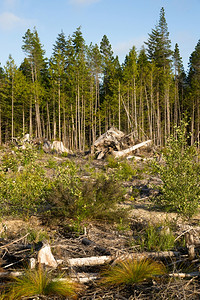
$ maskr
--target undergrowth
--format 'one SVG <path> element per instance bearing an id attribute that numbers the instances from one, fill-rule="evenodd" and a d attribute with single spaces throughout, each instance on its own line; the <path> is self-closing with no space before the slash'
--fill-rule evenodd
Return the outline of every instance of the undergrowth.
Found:
<path id="1" fill-rule="evenodd" d="M 125 191 L 121 184 L 121 178 L 129 176 L 135 172 L 124 162 L 124 175 L 119 175 L 122 174 L 122 167 L 123 163 L 121 162 L 118 176 L 115 174 L 102 171 L 94 172 L 94 168 L 86 170 L 90 173 L 89 179 L 82 179 L 82 169 L 84 173 L 84 168 L 80 167 L 71 160 L 57 161 L 52 157 L 41 163 L 36 151 L 29 146 L 27 150 L 18 150 L 6 153 L 3 157 L 0 167 L 0 195 L 1 215 L 10 215 L 23 217 L 27 218 L 31 215 L 39 215 L 51 221 L 56 219 L 61 220 L 68 218 L 73 219 L 74 227 L 78 228 L 81 222 L 86 219 L 105 220 L 113 222 L 125 221 L 127 214 L 126 210 L 119 210 L 117 205 L 124 200 Z"/>
<path id="2" fill-rule="evenodd" d="M 160 195 L 155 199 L 160 206 L 168 211 L 174 211 L 186 218 L 190 218 L 197 213 L 200 199 L 200 165 L 197 159 L 198 155 L 196 145 L 190 146 L 188 144 L 189 135 L 187 133 L 187 124 L 184 120 L 179 127 L 176 128 L 176 133 L 177 137 L 171 136 L 166 147 L 162 150 L 163 159 L 163 163 L 158 163 L 154 161 L 152 168 L 155 172 L 159 174 L 163 183 L 160 187 Z"/>

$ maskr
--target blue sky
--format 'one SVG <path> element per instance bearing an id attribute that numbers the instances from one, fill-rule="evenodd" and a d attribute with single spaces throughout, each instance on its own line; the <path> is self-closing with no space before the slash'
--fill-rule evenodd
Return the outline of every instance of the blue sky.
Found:
<path id="1" fill-rule="evenodd" d="M 21 49 L 22 43 L 22 37 L 28 28 L 32 30 L 35 25 L 48 59 L 51 55 L 52 51 L 52 47 L 59 33 L 63 30 L 66 36 L 72 35 L 76 28 L 80 26 L 86 43 L 90 45 L 90 42 L 99 44 L 104 34 L 106 34 L 112 46 L 115 55 L 118 55 L 121 63 L 124 61 L 125 56 L 134 44 L 139 51 L 144 42 L 148 39 L 148 35 L 158 22 L 160 10 L 162 6 L 165 8 L 166 18 L 173 50 L 176 42 L 179 44 L 180 51 L 186 71 L 189 58 L 197 43 L 200 38 L 200 0 L 0 0 L 0 58 L 1 66 L 4 66 L 10 53 L 18 66 L 19 66 L 25 56 Z"/>

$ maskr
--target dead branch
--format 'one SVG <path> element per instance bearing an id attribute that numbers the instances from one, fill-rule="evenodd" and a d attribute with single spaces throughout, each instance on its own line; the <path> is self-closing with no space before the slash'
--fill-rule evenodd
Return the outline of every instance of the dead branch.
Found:
<path id="1" fill-rule="evenodd" d="M 0 246 L 0 249 L 7 248 L 7 247 L 20 241 L 27 237 L 29 234 L 28 232 L 26 235 L 22 237 L 7 244 L 2 246 Z"/>
<path id="2" fill-rule="evenodd" d="M 169 276 L 171 277 L 186 278 L 198 277 L 200 276 L 200 272 L 193 272 L 189 273 L 170 273 Z"/>

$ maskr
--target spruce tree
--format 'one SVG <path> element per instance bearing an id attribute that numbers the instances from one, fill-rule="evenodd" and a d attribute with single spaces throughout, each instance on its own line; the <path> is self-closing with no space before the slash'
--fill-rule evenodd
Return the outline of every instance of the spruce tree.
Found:
<path id="1" fill-rule="evenodd" d="M 172 52 L 170 48 L 171 46 L 171 42 L 169 36 L 168 28 L 165 16 L 165 11 L 163 6 L 160 11 L 160 15 L 159 22 L 149 35 L 149 39 L 146 43 L 147 47 L 148 56 L 151 62 L 156 65 L 156 69 L 154 75 L 155 95 L 154 97 L 156 100 L 157 130 L 157 135 L 156 139 L 158 145 L 162 145 L 166 142 L 171 130 L 171 116 L 170 93 L 170 87 L 172 78 L 171 61 Z M 160 121 L 164 120 L 164 122 Z"/>
<path id="2" fill-rule="evenodd" d="M 169 38 L 168 26 L 166 21 L 164 8 L 162 7 L 160 11 L 160 16 L 158 24 L 155 27 L 149 35 L 149 39 L 148 40 L 145 44 L 147 45 L 147 50 L 150 61 L 151 60 L 155 61 L 157 66 L 163 68 L 169 66 L 171 62 L 171 57 L 172 53 L 171 48 L 171 42 Z"/>

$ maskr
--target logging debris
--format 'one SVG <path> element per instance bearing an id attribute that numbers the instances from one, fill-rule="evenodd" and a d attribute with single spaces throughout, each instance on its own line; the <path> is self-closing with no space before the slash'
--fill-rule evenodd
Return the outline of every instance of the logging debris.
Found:
<path id="1" fill-rule="evenodd" d="M 94 143 L 91 149 L 91 154 L 95 155 L 97 159 L 101 159 L 105 158 L 109 154 L 114 156 L 115 158 L 124 157 L 128 157 L 126 156 L 132 157 L 131 154 L 138 149 L 146 147 L 150 145 L 151 145 L 152 141 L 150 140 L 145 141 L 140 143 L 139 142 L 138 140 L 134 138 L 134 134 L 132 133 L 126 135 L 121 131 L 114 127 L 112 127 L 108 130 L 97 139 Z M 138 155 L 136 159 L 139 159 Z"/>

